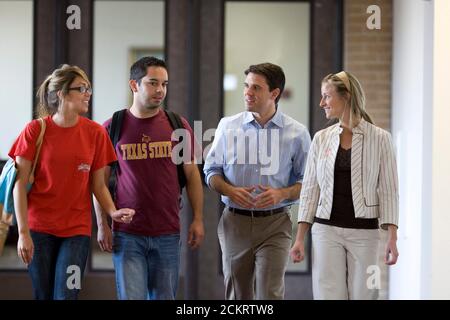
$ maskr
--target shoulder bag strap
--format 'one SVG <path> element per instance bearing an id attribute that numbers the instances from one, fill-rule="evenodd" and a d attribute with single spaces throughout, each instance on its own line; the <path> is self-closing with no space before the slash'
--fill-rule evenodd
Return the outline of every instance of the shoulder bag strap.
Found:
<path id="1" fill-rule="evenodd" d="M 39 157 L 42 144 L 44 135 L 46 128 L 46 124 L 44 119 L 43 118 L 39 118 L 38 120 L 40 123 L 41 130 L 36 143 L 37 150 L 35 155 L 31 172 L 30 171 L 29 183 L 33 183 L 34 181 L 34 174 L 37 163 Z"/>

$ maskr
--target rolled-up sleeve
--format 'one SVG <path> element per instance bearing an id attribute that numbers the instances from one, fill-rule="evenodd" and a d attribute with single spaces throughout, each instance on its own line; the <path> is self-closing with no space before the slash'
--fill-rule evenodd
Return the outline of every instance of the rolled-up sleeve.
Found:
<path id="1" fill-rule="evenodd" d="M 309 132 L 305 129 L 300 132 L 299 136 L 298 141 L 295 145 L 296 152 L 294 154 L 293 165 L 292 176 L 290 180 L 294 180 L 297 183 L 302 183 L 303 181 L 305 170 L 308 154 L 311 144 L 311 138 Z"/>
<path id="2" fill-rule="evenodd" d="M 318 202 L 320 194 L 320 190 L 317 178 L 316 171 L 317 158 L 318 146 L 318 139 L 316 134 L 313 139 L 308 155 L 307 159 L 305 175 L 303 180 L 300 197 L 299 205 L 298 218 L 298 222 L 302 222 L 313 223 L 315 214 L 317 210 Z"/>
<path id="3" fill-rule="evenodd" d="M 399 212 L 399 203 L 398 180 L 397 166 L 396 162 L 394 149 L 391 136 L 387 131 L 381 141 L 381 153 L 380 170 L 378 186 L 378 194 L 380 202 L 379 214 L 380 216 L 380 225 L 383 229 L 387 229 L 387 224 L 392 224 L 398 226 Z"/>
<path id="4" fill-rule="evenodd" d="M 210 183 L 211 177 L 215 175 L 219 175 L 223 176 L 223 170 L 225 150 L 225 145 L 224 124 L 222 119 L 219 123 L 215 133 L 214 140 L 208 153 L 206 158 L 203 170 L 205 175 L 205 181 L 208 186 L 211 187 Z"/>

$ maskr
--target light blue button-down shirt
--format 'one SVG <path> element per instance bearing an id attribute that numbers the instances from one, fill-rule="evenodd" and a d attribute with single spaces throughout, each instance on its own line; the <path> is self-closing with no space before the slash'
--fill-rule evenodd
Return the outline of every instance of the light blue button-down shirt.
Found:
<path id="1" fill-rule="evenodd" d="M 211 177 L 215 175 L 222 175 L 227 183 L 240 187 L 245 187 L 261 185 L 277 188 L 283 188 L 291 186 L 296 183 L 302 183 L 308 152 L 311 142 L 310 135 L 306 127 L 290 117 L 277 110 L 274 116 L 262 128 L 251 112 L 243 112 L 233 116 L 222 118 L 215 133 L 215 138 L 205 160 L 204 170 L 206 183 L 210 186 Z M 269 210 L 294 204 L 299 201 L 285 200 L 274 206 L 262 210 Z M 236 208 L 242 208 L 227 197 L 222 195 L 222 200 L 225 205 Z M 261 192 L 258 188 L 256 193 Z"/>

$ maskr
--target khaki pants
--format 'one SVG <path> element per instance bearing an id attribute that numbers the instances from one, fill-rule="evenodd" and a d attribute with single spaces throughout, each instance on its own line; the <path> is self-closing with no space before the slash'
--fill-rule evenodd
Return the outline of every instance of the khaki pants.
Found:
<path id="1" fill-rule="evenodd" d="M 226 299 L 232 300 L 273 299 L 284 299 L 284 276 L 287 265 L 291 242 L 292 226 L 289 213 L 281 213 L 266 217 L 250 217 L 234 213 L 225 208 L 218 226 L 218 235 L 222 252 L 222 257 Z"/>
<path id="2" fill-rule="evenodd" d="M 318 223 L 314 223 L 311 230 L 312 238 L 312 270 L 313 292 L 314 299 L 326 299 L 375 300 L 378 296 L 378 288 L 372 288 L 370 278 L 372 275 L 371 270 L 377 269 L 379 238 L 380 240 L 379 230 L 341 228 Z"/>

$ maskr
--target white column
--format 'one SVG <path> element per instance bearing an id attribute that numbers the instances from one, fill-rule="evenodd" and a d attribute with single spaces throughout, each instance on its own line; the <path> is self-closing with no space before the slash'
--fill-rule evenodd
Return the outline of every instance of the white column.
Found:
<path id="1" fill-rule="evenodd" d="M 450 130 L 449 119 L 450 89 L 448 85 L 450 74 L 450 43 L 448 36 L 450 29 L 450 1 L 444 0 L 427 1 L 423 0 L 394 0 L 394 25 L 392 99 L 393 133 L 397 151 L 400 186 L 400 225 L 398 242 L 400 254 L 398 264 L 390 268 L 389 293 L 391 299 L 450 299 L 450 211 L 447 202 L 450 198 Z"/>
<path id="2" fill-rule="evenodd" d="M 430 59 L 424 50 L 427 36 L 424 31 L 426 23 L 426 8 L 431 3 L 420 0 L 394 0 L 393 37 L 392 106 L 392 131 L 396 150 L 399 173 L 400 209 L 400 215 L 398 235 L 399 260 L 397 264 L 389 268 L 389 299 L 421 299 L 421 279 L 420 275 L 422 271 L 421 260 L 426 251 L 422 242 L 424 220 L 428 217 L 423 215 L 424 199 L 424 182 L 426 178 L 425 153 L 426 145 L 425 141 L 427 124 L 426 112 L 431 108 L 431 104 L 426 102 L 426 89 L 428 85 L 424 75 L 430 64 Z"/>
<path id="3" fill-rule="evenodd" d="M 450 194 L 450 127 L 449 123 L 450 105 L 450 41 L 449 37 L 450 29 L 450 0 L 434 0 L 434 39 L 433 62 L 433 123 L 432 134 L 433 138 L 432 179 L 432 254 L 431 269 L 432 273 L 431 294 L 431 299 L 450 299 L 450 212 L 449 208 Z"/>

